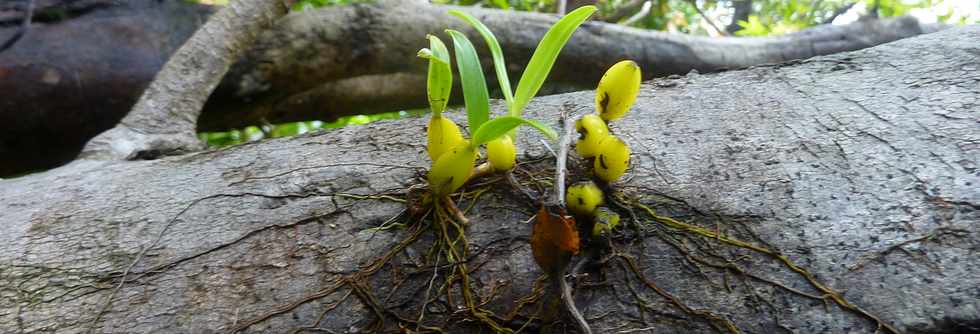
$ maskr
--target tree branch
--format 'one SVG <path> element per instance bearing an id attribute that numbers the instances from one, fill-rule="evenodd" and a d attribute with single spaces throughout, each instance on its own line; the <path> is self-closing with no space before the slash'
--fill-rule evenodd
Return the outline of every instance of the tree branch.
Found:
<path id="1" fill-rule="evenodd" d="M 603 16 L 600 18 L 602 21 L 614 23 L 618 22 L 628 17 L 632 16 L 639 11 L 645 2 L 645 0 L 631 0 L 630 2 L 619 6 L 617 10 L 613 13 L 606 16 Z"/>
<path id="2" fill-rule="evenodd" d="M 630 177 L 618 184 L 611 209 L 639 228 L 615 229 L 608 240 L 610 256 L 584 266 L 574 285 L 583 316 L 596 333 L 634 332 L 713 333 L 736 327 L 747 333 L 770 333 L 781 327 L 804 333 L 875 332 L 876 320 L 852 310 L 864 310 L 901 332 L 917 333 L 960 333 L 979 322 L 980 257 L 975 254 L 980 245 L 977 161 L 980 151 L 974 106 L 962 102 L 980 99 L 975 83 L 980 71 L 974 65 L 980 26 L 967 26 L 856 52 L 740 70 L 657 79 L 644 83 L 632 112 L 611 125 L 633 148 Z M 184 333 L 225 332 L 248 325 L 247 333 L 286 333 L 311 326 L 325 332 L 394 332 L 408 328 L 440 327 L 445 333 L 478 332 L 484 326 L 460 311 L 460 282 L 450 269 L 464 261 L 482 316 L 510 329 L 536 330 L 535 279 L 541 275 L 528 246 L 528 201 L 497 178 L 485 178 L 460 192 L 458 201 L 471 221 L 457 246 L 469 249 L 468 257 L 449 259 L 440 254 L 416 184 L 423 181 L 417 167 L 429 165 L 423 136 L 426 118 L 384 122 L 139 163 L 120 161 L 82 161 L 56 170 L 0 181 L 0 332 L 84 332 L 93 323 L 95 332 Z M 515 176 L 527 186 L 552 191 L 552 161 L 538 142 L 543 136 L 529 131 L 519 136 L 523 164 Z M 590 110 L 595 103 L 593 90 L 533 99 L 524 115 L 556 125 L 559 109 Z M 351 287 L 370 296 L 339 303 Z M 570 173 L 586 176 L 588 167 L 570 163 Z"/>
<path id="3" fill-rule="evenodd" d="M 447 6 L 381 1 L 374 4 L 327 8 L 290 16 L 257 42 L 255 49 L 236 65 L 221 86 L 221 96 L 229 96 L 208 105 L 241 113 L 255 105 L 269 105 L 292 99 L 292 95 L 344 78 L 395 73 L 424 73 L 424 63 L 413 57 L 416 50 L 424 44 L 426 34 L 449 28 L 471 33 L 473 40 L 482 41 L 470 28 L 446 14 Z M 608 66 L 624 58 L 636 60 L 644 70 L 645 78 L 689 72 L 693 68 L 703 73 L 724 69 L 740 68 L 765 63 L 774 63 L 863 48 L 923 33 L 921 27 L 912 17 L 887 20 L 858 22 L 844 26 L 828 26 L 789 36 L 758 38 L 711 38 L 663 33 L 594 22 L 587 23 L 571 39 L 551 75 L 551 83 L 572 87 L 591 87 Z M 480 18 L 495 32 L 503 47 L 512 77 L 518 77 L 544 32 L 556 20 L 556 16 L 462 7 Z M 423 106 L 425 101 L 419 94 L 411 107 Z"/>
<path id="4" fill-rule="evenodd" d="M 258 124 L 264 119 L 276 123 L 425 107 L 427 99 L 418 88 L 424 78 L 425 66 L 414 55 L 424 44 L 426 33 L 437 33 L 448 27 L 474 33 L 467 27 L 445 13 L 448 7 L 389 0 L 371 4 L 327 8 L 296 13 L 274 24 L 235 64 L 206 103 L 197 130 L 219 131 Z M 0 54 L 0 89 L 5 95 L 0 107 L 0 123 L 20 125 L 0 134 L 0 176 L 55 165 L 73 160 L 87 140 L 119 122 L 171 52 L 184 42 L 208 8 L 178 1 L 133 0 L 54 25 L 34 24 L 29 42 Z M 556 65 L 544 94 L 591 88 L 608 66 L 625 57 L 639 61 L 647 77 L 686 73 L 694 69 L 702 72 L 786 61 L 870 46 L 935 30 L 908 18 L 856 22 L 845 26 L 826 26 L 787 36 L 768 38 L 704 38 L 655 32 L 589 21 L 571 40 Z M 537 43 L 556 16 L 472 8 L 462 8 L 479 16 L 494 30 L 502 44 L 512 78 L 518 78 Z M 143 149 L 145 158 L 161 154 L 167 149 Z M 483 38 L 472 36 L 480 49 Z M 185 135 L 183 139 L 192 145 L 193 139 Z M 489 71 L 490 59 L 483 60 Z M 12 78 L 33 78 L 26 81 Z"/>
<path id="5" fill-rule="evenodd" d="M 219 83 L 231 65 L 252 43 L 261 31 L 286 13 L 287 6 L 279 0 L 235 0 L 218 12 L 173 55 L 131 110 L 116 127 L 92 139 L 83 150 L 81 159 L 150 159 L 163 155 L 179 154 L 204 148 L 196 137 L 196 123 L 207 98 Z"/>
<path id="6" fill-rule="evenodd" d="M 278 122 L 336 118 L 340 116 L 425 107 L 425 94 L 414 88 L 424 82 L 424 64 L 413 58 L 414 48 L 404 47 L 404 41 L 424 41 L 424 35 L 448 26 L 466 32 L 472 31 L 446 15 L 444 6 L 415 5 L 381 1 L 376 5 L 366 5 L 350 8 L 331 8 L 290 16 L 274 31 L 261 38 L 255 49 L 275 51 L 262 53 L 252 52 L 236 66 L 207 105 L 201 129 L 218 130 L 255 124 L 263 118 Z M 799 36 L 762 38 L 706 38 L 647 31 L 591 22 L 571 39 L 551 76 L 552 92 L 564 92 L 591 87 L 609 65 L 622 57 L 639 61 L 647 77 L 686 73 L 693 69 L 704 72 L 798 59 L 865 47 L 923 33 L 920 26 L 912 17 L 886 20 L 859 22 L 844 26 L 826 26 L 802 31 Z M 553 17 L 547 15 L 520 13 L 464 7 L 486 22 L 499 38 L 507 58 L 512 78 L 519 77 L 522 69 Z M 486 58 L 488 80 L 496 80 Z M 302 39 L 310 43 L 285 43 Z M 316 26 L 316 31 L 299 31 Z M 357 50 L 357 56 L 343 50 Z M 316 54 L 314 59 L 305 54 Z"/>
<path id="7" fill-rule="evenodd" d="M 824 24 L 831 24 L 836 18 L 845 13 L 858 3 L 856 2 L 851 2 L 840 6 L 834 10 L 834 12 L 828 17 L 821 22 Z"/>
<path id="8" fill-rule="evenodd" d="M 748 21 L 748 18 L 752 11 L 752 0 L 733 0 L 732 4 L 734 8 L 734 12 L 731 20 L 729 24 L 725 29 L 729 35 L 734 35 L 738 31 L 742 29 L 741 25 L 738 23 L 741 21 Z"/>
<path id="9" fill-rule="evenodd" d="M 629 26 L 637 22 L 647 16 L 650 12 L 652 8 L 652 1 L 648 0 L 643 3 L 643 4 L 640 10 L 625 20 L 623 20 L 621 24 L 626 25 L 624 26 Z"/>
<path id="10" fill-rule="evenodd" d="M 30 27 L 33 18 L 35 7 L 35 0 L 25 0 L 26 5 L 22 22 L 18 30 L 3 43 L 0 47 L 0 52 L 3 52 L 11 47 L 26 34 Z"/>
<path id="11" fill-rule="evenodd" d="M 703 20 L 707 22 L 716 33 L 723 36 L 728 35 L 726 31 L 721 29 L 714 21 L 714 20 L 701 10 L 698 6 L 696 0 L 688 0 L 688 2 L 703 19 Z"/>

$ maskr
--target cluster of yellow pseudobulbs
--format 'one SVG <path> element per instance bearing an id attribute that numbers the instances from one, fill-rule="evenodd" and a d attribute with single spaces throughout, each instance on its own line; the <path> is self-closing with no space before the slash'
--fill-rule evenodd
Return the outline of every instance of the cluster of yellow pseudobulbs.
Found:
<path id="1" fill-rule="evenodd" d="M 610 67 L 599 82 L 596 93 L 596 113 L 584 116 L 576 122 L 576 129 L 580 136 L 576 144 L 576 150 L 581 156 L 594 159 L 593 173 L 598 178 L 609 183 L 616 181 L 625 173 L 629 166 L 631 152 L 628 145 L 610 132 L 607 122 L 620 118 L 626 114 L 634 102 L 638 94 L 641 77 L 640 67 L 633 61 L 625 60 Z M 429 174 L 429 182 L 435 194 L 445 195 L 459 188 L 468 178 L 473 171 L 476 158 L 478 154 L 477 149 L 470 145 L 454 122 L 442 116 L 431 117 L 427 131 L 428 137 L 428 153 L 433 162 L 432 170 Z M 513 168 L 516 158 L 516 149 L 511 137 L 506 135 L 486 144 L 489 165 L 496 171 L 505 171 Z M 601 191 L 597 191 L 601 200 Z M 589 212 L 595 210 L 593 205 Z"/>
<path id="2" fill-rule="evenodd" d="M 638 95 L 641 78 L 641 70 L 635 62 L 627 60 L 616 63 L 608 69 L 600 81 L 596 91 L 596 113 L 585 115 L 575 123 L 576 129 L 580 136 L 576 143 L 576 150 L 582 157 L 593 158 L 593 174 L 599 179 L 607 183 L 616 182 L 629 168 L 631 151 L 628 145 L 610 132 L 606 123 L 623 117 L 627 113 Z M 592 181 L 575 184 L 569 187 L 566 197 L 566 202 L 570 211 L 579 215 L 596 217 L 596 224 L 592 232 L 595 235 L 610 230 L 618 224 L 619 216 L 599 206 L 605 203 L 603 191 Z"/>
<path id="3" fill-rule="evenodd" d="M 585 158 L 594 158 L 594 173 L 597 177 L 606 182 L 614 182 L 625 173 L 629 165 L 631 151 L 628 145 L 610 132 L 606 124 L 625 115 L 635 101 L 638 94 L 641 77 L 640 67 L 633 61 L 626 60 L 618 63 L 609 68 L 600 81 L 596 91 L 596 107 L 597 113 L 584 116 L 576 122 L 576 129 L 581 136 L 576 144 L 576 151 Z"/>

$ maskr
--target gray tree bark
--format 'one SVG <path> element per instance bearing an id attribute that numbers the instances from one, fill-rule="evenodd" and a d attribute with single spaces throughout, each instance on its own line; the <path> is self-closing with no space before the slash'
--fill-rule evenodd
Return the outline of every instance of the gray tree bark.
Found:
<path id="1" fill-rule="evenodd" d="M 914 333 L 969 333 L 980 329 L 980 236 L 975 227 L 980 218 L 980 129 L 978 27 L 971 25 L 854 52 L 712 74 L 656 79 L 645 83 L 633 112 L 611 127 L 634 148 L 632 172 L 615 187 L 666 216 L 703 228 L 685 230 L 636 210 L 640 227 L 620 230 L 612 242 L 623 255 L 584 268 L 575 285 L 576 302 L 597 333 L 726 331 L 726 320 L 743 332 L 770 333 L 875 332 L 878 318 L 884 330 Z M 425 182 L 424 119 L 407 119 L 255 143 L 225 149 L 145 161 L 78 161 L 54 170 L 0 182 L 0 333 L 158 332 L 191 333 L 226 332 L 367 331 L 384 318 L 383 328 L 441 326 L 454 333 L 486 331 L 478 322 L 464 321 L 463 313 L 441 297 L 427 305 L 421 318 L 422 300 L 437 296 L 449 265 L 430 253 L 434 231 L 405 217 L 407 188 Z M 502 318 L 530 291 L 539 273 L 526 242 L 534 206 L 495 177 L 477 180 L 466 189 L 479 190 L 491 185 L 478 200 L 463 199 L 459 205 L 468 207 L 471 284 L 484 306 Z M 592 111 L 593 91 L 536 98 L 529 107 L 528 116 L 553 123 L 562 109 L 577 113 Z M 523 170 L 552 167 L 550 155 L 534 133 L 521 134 Z M 536 313 L 532 304 L 503 324 L 515 330 Z M 730 237 L 773 251 L 772 257 L 730 245 Z M 372 260 L 394 249 L 390 265 L 370 267 Z M 785 259 L 805 268 L 812 278 L 786 266 Z M 371 228 L 395 222 L 407 226 L 379 231 Z M 355 273 L 371 269 L 378 271 L 365 280 Z M 414 244 L 400 242 L 413 233 L 421 236 Z M 630 212 L 614 207 L 629 221 Z M 631 274 L 631 263 L 644 277 Z M 691 231 L 716 235 L 708 239 Z"/>
<path id="2" fill-rule="evenodd" d="M 0 55 L 0 89 L 6 93 L 0 104 L 0 122 L 19 126 L 0 134 L 0 176 L 62 164 L 74 158 L 91 137 L 115 125 L 130 109 L 164 61 L 202 21 L 209 9 L 177 0 L 135 0 L 122 3 L 101 1 L 70 1 L 82 15 L 62 23 L 35 23 L 27 38 Z M 258 45 L 248 50 L 209 98 L 198 123 L 198 130 L 213 131 L 258 124 L 317 119 L 332 119 L 339 116 L 424 107 L 427 99 L 417 87 L 424 81 L 424 63 L 415 57 L 415 52 L 425 45 L 425 35 L 450 27 L 473 33 L 470 29 L 445 13 L 448 8 L 411 1 L 381 1 L 373 4 L 329 8 L 292 14 L 259 37 Z M 551 80 L 550 92 L 591 88 L 606 67 L 623 58 L 636 59 L 645 67 L 647 76 L 688 73 L 692 68 L 704 72 L 795 59 L 867 47 L 931 31 L 937 27 L 920 24 L 910 17 L 823 28 L 785 37 L 761 38 L 709 39 L 637 30 L 596 22 L 590 23 L 573 38 L 559 60 Z M 515 81 L 543 33 L 554 21 L 556 16 L 470 8 L 464 8 L 484 20 L 499 36 Z M 482 44 L 482 38 L 472 35 L 473 40 Z"/>

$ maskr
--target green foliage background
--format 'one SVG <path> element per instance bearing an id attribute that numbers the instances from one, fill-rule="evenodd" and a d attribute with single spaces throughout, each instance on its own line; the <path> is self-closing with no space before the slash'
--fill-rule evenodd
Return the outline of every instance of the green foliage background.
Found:
<path id="1" fill-rule="evenodd" d="M 736 32 L 736 36 L 765 36 L 786 34 L 829 22 L 840 9 L 862 4 L 868 14 L 886 17 L 908 15 L 913 9 L 934 8 L 947 0 L 753 0 L 752 13 L 746 21 L 739 22 L 741 29 Z M 712 19 L 701 13 L 712 13 L 732 7 L 732 0 L 652 0 L 649 12 L 632 20 L 628 19 L 638 10 L 636 0 L 599 0 L 596 4 L 599 8 L 598 19 L 644 29 L 672 31 L 700 35 L 719 34 L 711 28 L 712 23 L 721 30 L 728 24 L 727 20 Z M 311 131 L 363 124 L 380 120 L 422 116 L 428 110 L 405 110 L 369 115 L 360 115 L 343 117 L 333 122 L 312 121 L 248 127 L 224 132 L 199 133 L 200 138 L 213 147 L 232 145 L 261 139 L 295 135 Z M 557 10 L 556 0 L 432 0 L 433 3 L 494 8 L 522 11 L 553 12 Z M 348 5 L 353 3 L 370 2 L 370 0 L 302 0 L 296 4 L 294 11 L 309 10 L 325 6 Z M 954 13 L 950 12 L 938 16 L 938 21 L 959 24 L 978 23 L 962 17 L 956 22 L 948 22 Z M 197 0 L 204 3 L 221 4 L 228 0 Z M 421 47 L 426 41 L 419 41 Z M 980 9 L 980 0 L 977 5 Z"/>

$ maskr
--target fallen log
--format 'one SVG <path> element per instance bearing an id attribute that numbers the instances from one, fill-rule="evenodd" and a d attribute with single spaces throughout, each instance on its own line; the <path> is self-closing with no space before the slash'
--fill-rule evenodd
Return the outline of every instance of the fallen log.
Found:
<path id="1" fill-rule="evenodd" d="M 0 53 L 0 124 L 15 124 L 0 134 L 0 176 L 57 166 L 74 158 L 87 140 L 116 124 L 128 111 L 167 58 L 182 44 L 213 9 L 179 0 L 137 0 L 122 2 L 90 0 L 68 2 L 63 9 L 52 4 L 65 1 L 40 1 L 39 12 L 61 10 L 70 14 L 66 20 L 36 20 L 27 36 L 10 49 Z M 448 27 L 472 33 L 470 29 L 446 14 L 447 7 L 416 1 L 381 1 L 371 4 L 330 8 L 294 13 L 264 34 L 228 75 L 209 100 L 198 124 L 201 131 L 219 131 L 251 125 L 317 119 L 331 120 L 343 115 L 364 114 L 423 107 L 427 100 L 418 88 L 425 65 L 415 57 L 415 52 L 425 45 L 425 33 L 438 33 Z M 868 47 L 939 29 L 907 18 L 860 21 L 846 26 L 828 26 L 780 37 L 758 38 L 707 38 L 640 30 L 597 22 L 586 25 L 568 45 L 552 75 L 552 92 L 592 88 L 604 68 L 625 57 L 640 61 L 649 77 L 685 73 L 693 69 L 705 72 L 778 62 Z M 472 8 L 464 8 L 484 20 L 498 35 L 510 65 L 510 77 L 517 78 L 539 39 L 556 18 L 552 15 Z M 8 36 L 14 28 L 2 28 L 0 36 Z M 483 51 L 482 38 L 470 36 Z M 0 17 L 17 20 L 17 13 Z"/>
<path id="2" fill-rule="evenodd" d="M 859 51 L 728 72 L 658 79 L 645 83 L 633 112 L 611 126 L 634 147 L 633 167 L 628 180 L 615 186 L 624 193 L 619 211 L 626 226 L 611 241 L 616 251 L 585 266 L 574 281 L 576 302 L 595 332 L 776 332 L 854 332 L 963 333 L 980 328 L 980 258 L 975 256 L 980 240 L 975 224 L 980 218 L 977 159 L 980 154 L 977 101 L 979 27 L 970 25 Z M 421 136 L 425 120 L 408 119 L 259 142 L 218 150 L 140 161 L 78 161 L 47 172 L 0 181 L 0 332 L 249 332 L 415 330 L 438 327 L 454 333 L 486 329 L 487 324 L 460 306 L 460 281 L 445 276 L 453 266 L 437 251 L 430 218 L 408 218 L 427 165 Z M 475 180 L 458 199 L 471 222 L 467 227 L 469 283 L 491 320 L 506 329 L 535 328 L 537 303 L 520 306 L 521 297 L 534 296 L 539 273 L 526 244 L 534 205 L 496 177 Z M 592 111 L 592 91 L 540 97 L 529 105 L 528 116 L 553 123 L 561 110 L 577 113 Z M 521 134 L 521 180 L 538 189 L 527 173 L 548 175 L 553 161 L 534 133 Z"/>

